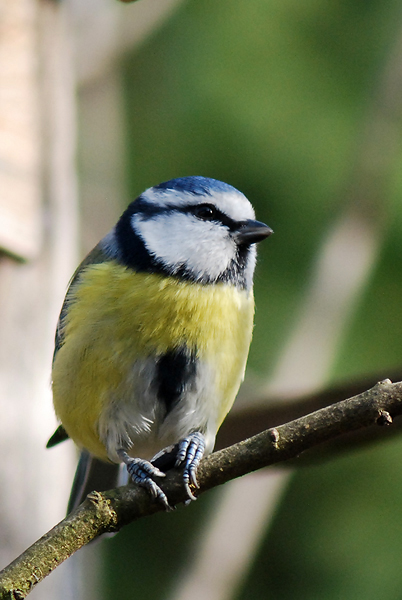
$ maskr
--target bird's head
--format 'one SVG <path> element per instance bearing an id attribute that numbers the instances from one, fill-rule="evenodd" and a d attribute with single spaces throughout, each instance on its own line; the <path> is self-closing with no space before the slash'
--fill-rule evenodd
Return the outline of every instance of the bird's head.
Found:
<path id="1" fill-rule="evenodd" d="M 251 287 L 256 255 L 255 244 L 270 235 L 272 231 L 268 226 L 255 220 L 254 208 L 243 194 L 228 184 L 209 178 L 195 176 L 170 180 L 148 189 L 131 203 L 108 238 L 107 244 L 124 264 L 137 270 L 174 276 L 200 283 L 226 282 L 245 288 Z"/>

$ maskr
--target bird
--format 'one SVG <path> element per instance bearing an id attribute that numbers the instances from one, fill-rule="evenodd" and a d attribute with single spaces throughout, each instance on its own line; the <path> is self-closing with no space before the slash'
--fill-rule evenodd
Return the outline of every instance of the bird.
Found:
<path id="1" fill-rule="evenodd" d="M 47 444 L 51 447 L 70 437 L 82 451 L 69 503 L 69 512 L 85 498 L 91 468 L 104 481 L 102 489 L 115 479 L 119 465 L 125 465 L 128 476 L 168 510 L 172 507 L 158 482 L 167 473 L 157 466 L 158 460 L 174 452 L 173 466 L 183 470 L 183 482 L 189 501 L 196 499 L 197 469 L 202 458 L 212 452 L 219 427 L 232 406 L 244 376 L 252 335 L 254 315 L 253 278 L 256 261 L 256 244 L 271 235 L 272 229 L 256 219 L 254 209 L 245 195 L 229 184 L 208 177 L 186 176 L 166 181 L 148 189 L 131 202 L 116 224 L 79 265 L 70 282 L 57 325 L 52 371 L 53 404 L 60 425 Z"/>

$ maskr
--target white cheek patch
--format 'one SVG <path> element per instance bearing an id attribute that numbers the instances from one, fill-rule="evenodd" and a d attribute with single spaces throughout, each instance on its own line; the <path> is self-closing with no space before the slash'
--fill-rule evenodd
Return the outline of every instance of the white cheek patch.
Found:
<path id="1" fill-rule="evenodd" d="M 192 215 L 172 211 L 155 216 L 149 219 L 144 219 L 140 214 L 133 214 L 132 223 L 134 229 L 141 237 L 149 253 L 154 256 L 166 266 L 173 274 L 184 267 L 193 274 L 196 279 L 201 280 L 206 277 L 213 280 L 218 278 L 229 266 L 231 262 L 236 256 L 236 245 L 229 235 L 228 229 L 221 224 L 211 221 L 203 221 Z"/>

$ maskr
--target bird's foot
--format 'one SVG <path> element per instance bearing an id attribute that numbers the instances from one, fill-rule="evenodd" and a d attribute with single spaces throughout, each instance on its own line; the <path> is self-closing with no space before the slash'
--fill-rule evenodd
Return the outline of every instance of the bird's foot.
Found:
<path id="1" fill-rule="evenodd" d="M 205 440 L 204 435 L 199 432 L 194 432 L 180 441 L 175 466 L 177 467 L 184 466 L 183 479 L 185 488 L 190 500 L 197 500 L 196 496 L 192 493 L 191 486 L 194 488 L 199 488 L 196 476 L 197 470 L 205 451 Z"/>
<path id="2" fill-rule="evenodd" d="M 149 491 L 152 497 L 162 504 L 167 511 L 173 510 L 171 506 L 170 506 L 166 495 L 163 491 L 151 477 L 163 477 L 167 476 L 163 472 L 148 461 L 143 459 L 130 457 L 125 451 L 121 450 L 119 456 L 126 466 L 128 472 L 132 481 L 142 487 Z"/>

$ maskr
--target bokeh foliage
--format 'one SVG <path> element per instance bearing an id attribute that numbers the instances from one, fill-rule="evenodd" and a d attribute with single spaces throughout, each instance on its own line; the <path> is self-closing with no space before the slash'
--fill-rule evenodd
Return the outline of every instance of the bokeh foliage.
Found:
<path id="1" fill-rule="evenodd" d="M 402 11 L 398 0 L 285 0 L 278 2 L 271 0 L 192 0 L 182 3 L 172 18 L 121 66 L 125 90 L 129 189 L 133 198 L 150 185 L 174 177 L 199 174 L 222 179 L 241 189 L 256 207 L 257 216 L 273 228 L 276 234 L 261 246 L 256 283 L 256 325 L 249 368 L 261 378 L 268 378 L 295 322 L 317 252 L 332 223 L 345 208 L 345 191 L 355 165 L 361 133 L 383 68 L 402 22 Z M 297 472 L 238 598 L 322 599 L 402 598 L 402 581 L 395 558 L 402 555 L 402 539 L 398 508 L 402 492 L 401 441 L 396 441 Z M 381 255 L 352 319 L 332 371 L 333 380 L 402 365 L 401 277 L 402 267 L 402 181 L 397 171 L 384 190 L 387 228 Z M 118 553 L 108 578 L 110 597 L 128 597 L 128 590 L 145 585 L 138 597 L 163 598 L 186 556 L 189 544 L 210 501 L 202 499 L 183 516 L 181 511 L 169 518 L 158 517 L 132 527 L 107 545 L 106 553 Z"/>

